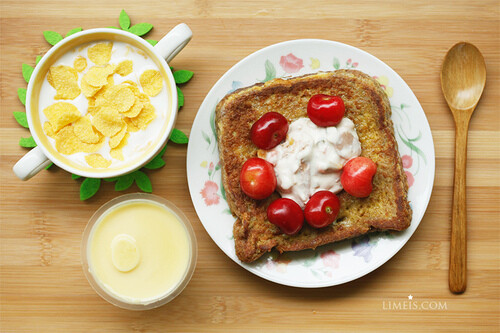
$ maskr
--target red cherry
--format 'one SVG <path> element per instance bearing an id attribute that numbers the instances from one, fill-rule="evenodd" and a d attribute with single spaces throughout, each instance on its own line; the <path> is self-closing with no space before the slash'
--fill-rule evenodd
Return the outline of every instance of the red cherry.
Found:
<path id="1" fill-rule="evenodd" d="M 305 214 L 305 218 L 309 225 L 316 228 L 321 228 L 329 225 L 335 221 L 339 212 L 340 208 L 340 202 L 337 196 L 333 193 L 329 191 L 318 191 L 310 198 L 306 205 L 304 213 Z"/>
<path id="2" fill-rule="evenodd" d="M 254 123 L 251 129 L 251 138 L 254 144 L 261 149 L 271 149 L 281 143 L 285 138 L 289 127 L 288 122 L 284 116 L 276 112 L 269 112 L 264 114 L 261 118 Z"/>
<path id="3" fill-rule="evenodd" d="M 290 235 L 296 234 L 302 228 L 304 221 L 304 215 L 302 210 L 300 206 L 294 201 L 290 199 L 286 198 L 279 198 L 271 203 L 268 207 L 267 212 L 267 216 L 269 221 L 274 224 L 278 226 L 283 233 Z"/>
<path id="4" fill-rule="evenodd" d="M 377 166 L 371 159 L 364 157 L 357 157 L 348 161 L 344 167 L 341 177 L 341 183 L 345 191 L 353 196 L 361 198 L 369 196 L 372 191 L 372 179 L 376 172 Z"/>
<path id="5" fill-rule="evenodd" d="M 250 197 L 258 200 L 263 199 L 271 195 L 275 190 L 277 182 L 272 164 L 261 158 L 255 157 L 247 160 L 244 164 L 240 173 L 240 186 L 243 192 Z"/>
<path id="6" fill-rule="evenodd" d="M 312 122 L 318 126 L 323 127 L 334 126 L 340 123 L 345 113 L 345 106 L 343 101 L 340 97 L 336 96 L 331 96 L 323 94 L 318 94 L 311 97 L 308 103 L 307 108 L 307 113 Z"/>

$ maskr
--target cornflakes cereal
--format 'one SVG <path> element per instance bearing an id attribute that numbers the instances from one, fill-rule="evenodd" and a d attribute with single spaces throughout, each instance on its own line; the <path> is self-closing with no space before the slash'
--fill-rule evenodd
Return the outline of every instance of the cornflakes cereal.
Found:
<path id="1" fill-rule="evenodd" d="M 146 94 L 142 93 L 140 93 L 136 95 L 138 98 L 143 104 L 150 103 L 150 99 L 149 98 Z"/>
<path id="2" fill-rule="evenodd" d="M 119 145 L 114 148 L 113 147 L 110 151 L 110 154 L 112 158 L 117 159 L 123 161 L 123 147 L 125 147 L 127 145 L 130 134 L 127 132 L 122 140 Z"/>
<path id="3" fill-rule="evenodd" d="M 155 110 L 154 106 L 150 103 L 146 103 L 143 108 L 141 112 L 135 117 L 134 118 L 130 118 L 131 122 L 138 128 L 141 130 L 146 128 L 149 123 L 156 117 Z"/>
<path id="4" fill-rule="evenodd" d="M 46 135 L 52 138 L 54 138 L 57 133 L 56 132 L 53 128 L 52 124 L 50 122 L 46 121 L 43 125 L 43 129 Z"/>
<path id="5" fill-rule="evenodd" d="M 138 132 L 139 130 L 139 128 L 132 122 L 131 118 L 126 117 L 122 119 L 125 121 L 125 122 L 127 126 L 127 130 L 130 132 Z"/>
<path id="6" fill-rule="evenodd" d="M 55 88 L 55 86 L 54 82 L 50 73 L 50 68 L 47 74 L 47 80 L 50 85 L 54 88 Z"/>
<path id="7" fill-rule="evenodd" d="M 95 131 L 90 119 L 88 115 L 81 117 L 72 124 L 74 133 L 82 142 L 89 143 L 97 143 L 102 137 Z"/>
<path id="8" fill-rule="evenodd" d="M 75 153 L 79 151 L 79 145 L 80 141 L 78 139 L 75 135 L 71 127 L 72 126 L 66 126 L 60 130 L 57 134 L 55 138 L 56 142 L 56 148 L 58 152 L 65 154 L 71 154 Z"/>
<path id="9" fill-rule="evenodd" d="M 110 75 L 111 76 L 108 76 L 107 80 L 107 84 L 103 87 L 110 87 L 114 85 L 114 79 L 112 75 Z"/>
<path id="10" fill-rule="evenodd" d="M 96 153 L 94 154 L 86 155 L 85 158 L 86 161 L 91 167 L 96 168 L 106 168 L 110 166 L 112 162 L 112 161 L 106 159 L 100 154 Z"/>
<path id="11" fill-rule="evenodd" d="M 105 106 L 101 106 L 98 111 L 93 114 L 92 122 L 99 132 L 101 132 L 104 136 L 108 137 L 112 137 L 122 129 L 125 125 L 121 115 L 115 110 L 109 107 Z"/>
<path id="12" fill-rule="evenodd" d="M 133 93 L 128 86 L 124 85 L 117 85 L 109 88 L 109 90 L 103 95 L 107 103 L 106 104 L 111 106 L 119 112 L 125 112 L 129 110 L 133 105 L 135 101 L 135 97 Z"/>
<path id="13" fill-rule="evenodd" d="M 140 97 L 141 101 L 143 101 L 143 97 L 145 97 L 147 102 L 149 102 L 149 97 L 145 94 L 141 93 L 139 89 L 136 85 L 128 85 L 129 89 L 133 92 L 136 97 Z M 126 83 L 125 81 L 124 83 Z"/>
<path id="14" fill-rule="evenodd" d="M 63 65 L 60 65 L 56 66 L 51 66 L 49 69 L 48 76 L 47 78 L 49 83 L 52 87 L 57 88 L 53 78 L 52 79 L 52 75 L 56 75 L 56 78 L 60 78 L 66 76 L 71 80 L 76 80 L 78 79 L 78 75 L 74 69 L 68 66 Z"/>
<path id="15" fill-rule="evenodd" d="M 99 107 L 93 106 L 89 106 L 87 110 L 87 114 L 94 116 L 98 111 L 99 109 Z"/>
<path id="16" fill-rule="evenodd" d="M 87 82 L 89 85 L 100 88 L 107 84 L 107 80 L 109 75 L 113 74 L 113 66 L 99 67 L 93 66 L 95 67 L 90 68 L 90 69 L 83 77 Z"/>
<path id="17" fill-rule="evenodd" d="M 84 143 L 78 139 L 73 130 L 72 126 L 66 126 L 57 133 L 55 139 L 56 143 L 55 144 L 56 150 L 61 153 L 70 155 L 78 152 L 91 153 L 98 151 L 102 146 L 105 142 L 103 136 L 97 143 L 93 144 Z"/>
<path id="18" fill-rule="evenodd" d="M 107 80 L 107 84 L 102 87 L 93 97 L 95 98 L 93 99 L 89 99 L 89 103 L 91 102 L 94 104 L 91 106 L 96 106 L 105 105 L 106 103 L 104 96 L 109 89 L 114 86 L 114 80 L 112 75 L 110 76 L 109 76 Z"/>
<path id="19" fill-rule="evenodd" d="M 86 153 L 85 160 L 90 167 L 97 168 L 106 168 L 113 164 L 113 160 L 124 160 L 123 148 L 128 144 L 130 133 L 146 129 L 156 116 L 156 111 L 150 99 L 163 91 L 163 78 L 158 70 L 150 69 L 144 71 L 137 82 L 127 80 L 115 86 L 114 73 L 123 77 L 133 74 L 135 81 L 138 73 L 134 73 L 134 60 L 124 60 L 117 64 L 110 63 L 113 52 L 113 42 L 101 42 L 89 47 L 80 48 L 79 52 L 87 52 L 88 58 L 77 56 L 73 59 L 73 67 L 62 65 L 52 66 L 47 73 L 47 81 L 56 91 L 56 99 L 74 99 L 82 93 L 86 97 L 87 103 L 82 105 L 80 99 L 75 101 L 76 105 L 63 102 L 59 102 L 42 109 L 48 120 L 43 125 L 43 130 L 47 135 L 55 140 L 55 149 L 63 154 Z M 97 152 L 106 142 L 108 142 L 111 159 L 107 159 Z M 133 53 L 146 55 L 139 50 L 133 50 L 128 46 Z M 76 106 L 87 108 L 79 111 Z M 92 62 L 89 67 L 88 60 Z"/>
<path id="20" fill-rule="evenodd" d="M 104 65 L 108 63 L 110 61 L 113 44 L 112 42 L 106 42 L 104 43 L 99 43 L 89 48 L 87 52 L 88 58 L 97 65 Z"/>
<path id="21" fill-rule="evenodd" d="M 142 110 L 144 106 L 144 104 L 137 98 L 136 98 L 134 103 L 131 108 L 127 111 L 125 112 L 121 112 L 122 115 L 126 117 L 131 118 L 136 117 Z"/>
<path id="22" fill-rule="evenodd" d="M 121 142 L 127 132 L 127 126 L 125 125 L 119 132 L 112 137 L 110 138 L 109 143 L 110 148 L 114 148 L 118 146 Z"/>
<path id="23" fill-rule="evenodd" d="M 53 128 L 54 132 L 58 132 L 60 129 L 76 120 L 81 117 L 81 113 L 73 104 L 65 102 L 58 102 L 44 109 L 43 112 L 48 119 Z"/>
<path id="24" fill-rule="evenodd" d="M 83 76 L 81 82 L 81 88 L 82 92 L 87 98 L 92 97 L 102 88 L 100 87 L 94 87 L 87 83 L 85 76 Z"/>
<path id="25" fill-rule="evenodd" d="M 115 73 L 120 75 L 121 76 L 126 76 L 133 72 L 133 62 L 130 60 L 125 60 L 118 64 L 115 69 Z"/>
<path id="26" fill-rule="evenodd" d="M 63 65 L 49 67 L 48 81 L 56 90 L 56 94 L 54 99 L 75 99 L 79 94 L 80 96 L 81 91 L 78 85 L 78 75 L 75 69 L 71 67 Z"/>
<path id="27" fill-rule="evenodd" d="M 125 80 L 127 81 L 123 81 L 122 83 L 127 84 L 136 88 L 137 88 L 137 83 L 133 81 L 129 80 Z"/>
<path id="28" fill-rule="evenodd" d="M 74 59 L 73 65 L 74 69 L 78 72 L 82 72 L 87 66 L 87 62 L 86 58 L 80 56 Z"/>
<path id="29" fill-rule="evenodd" d="M 163 87 L 163 80 L 159 71 L 157 70 L 146 70 L 141 74 L 140 78 L 140 82 L 145 93 L 150 96 L 153 97 L 159 94 Z"/>

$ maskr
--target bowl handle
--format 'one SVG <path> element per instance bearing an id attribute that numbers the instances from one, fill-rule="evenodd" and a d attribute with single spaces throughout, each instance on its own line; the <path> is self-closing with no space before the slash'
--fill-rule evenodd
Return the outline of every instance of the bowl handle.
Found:
<path id="1" fill-rule="evenodd" d="M 170 32 L 161 39 L 155 47 L 154 47 L 157 51 L 166 61 L 168 64 L 188 43 L 192 37 L 192 31 L 185 23 L 181 23 L 173 28 Z"/>
<path id="2" fill-rule="evenodd" d="M 28 180 L 43 169 L 48 166 L 51 162 L 45 155 L 41 149 L 38 145 L 26 154 L 14 165 L 13 170 L 17 177 L 23 180 Z"/>

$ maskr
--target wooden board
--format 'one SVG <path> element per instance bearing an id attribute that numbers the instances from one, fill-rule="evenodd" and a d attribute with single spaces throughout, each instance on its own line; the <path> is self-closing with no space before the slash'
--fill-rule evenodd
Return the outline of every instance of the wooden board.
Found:
<path id="1" fill-rule="evenodd" d="M 137 1 L 90 0 L 85 2 L 63 1 L 3 0 L 0 4 L 0 87 L 1 91 L 0 132 L 0 293 L 0 332 L 113 331 L 159 332 L 172 331 L 206 332 L 223 330 L 284 332 L 299 331 L 394 330 L 499 331 L 499 273 L 500 167 L 500 97 L 500 14 L 498 1 L 383 1 L 360 3 L 348 1 L 211 1 L 207 0 L 149 1 L 144 5 Z M 376 271 L 353 282 L 330 288 L 314 290 L 285 287 L 261 279 L 241 268 L 222 253 L 204 230 L 191 203 L 186 180 L 186 147 L 171 144 L 166 153 L 167 165 L 161 170 L 150 172 L 155 194 L 168 198 L 180 207 L 192 222 L 199 242 L 199 260 L 192 281 L 181 295 L 166 306 L 148 312 L 131 312 L 117 308 L 103 301 L 91 288 L 85 279 L 80 264 L 80 239 L 87 220 L 99 206 L 120 194 L 106 183 L 98 194 L 86 202 L 79 201 L 79 183 L 62 170 L 44 171 L 28 182 L 21 182 L 12 174 L 11 167 L 27 151 L 17 145 L 19 138 L 29 134 L 12 118 L 12 111 L 24 110 L 16 95 L 17 88 L 26 86 L 21 74 L 21 63 L 34 64 L 34 58 L 49 50 L 41 31 L 52 30 L 64 33 L 75 27 L 91 28 L 118 25 L 118 15 L 123 7 L 131 15 L 132 23 L 149 22 L 156 26 L 147 38 L 158 39 L 178 22 L 186 22 L 194 32 L 194 39 L 171 64 L 176 68 L 195 71 L 194 79 L 183 87 L 186 103 L 179 116 L 177 126 L 188 134 L 199 106 L 211 87 L 223 73 L 245 56 L 270 44 L 297 38 L 321 38 L 347 43 L 371 53 L 391 66 L 410 86 L 423 106 L 431 126 L 436 152 L 435 186 L 427 212 L 413 237 L 397 255 Z M 470 123 L 467 178 L 468 242 L 468 288 L 464 295 L 452 295 L 448 289 L 448 260 L 453 171 L 454 123 L 440 90 L 439 72 L 443 56 L 452 45 L 461 40 L 475 43 L 484 55 L 487 67 L 487 81 L 483 97 Z M 446 304 L 446 309 L 424 309 L 423 302 Z M 420 308 L 404 308 L 410 294 Z"/>

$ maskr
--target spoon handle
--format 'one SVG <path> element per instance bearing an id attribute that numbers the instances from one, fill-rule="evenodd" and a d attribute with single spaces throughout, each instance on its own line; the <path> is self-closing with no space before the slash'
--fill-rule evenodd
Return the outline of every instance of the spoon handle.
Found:
<path id="1" fill-rule="evenodd" d="M 466 210 L 466 172 L 467 150 L 467 145 L 468 119 L 464 119 L 456 122 L 455 165 L 452 210 L 451 236 L 450 251 L 449 284 L 450 291 L 454 293 L 463 293 L 466 288 L 467 239 L 466 234 L 467 211 Z"/>

